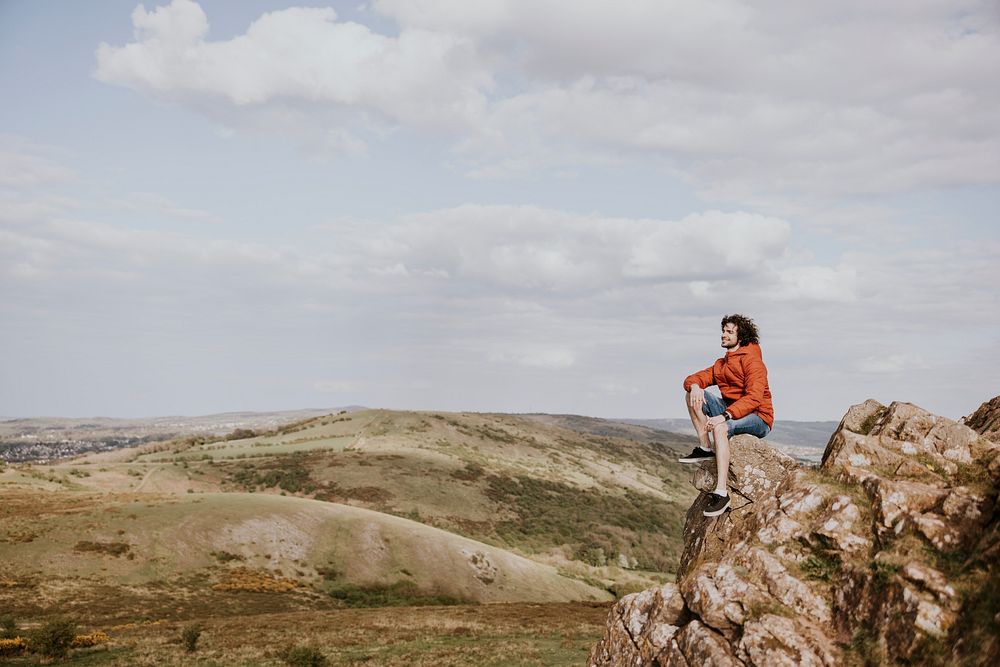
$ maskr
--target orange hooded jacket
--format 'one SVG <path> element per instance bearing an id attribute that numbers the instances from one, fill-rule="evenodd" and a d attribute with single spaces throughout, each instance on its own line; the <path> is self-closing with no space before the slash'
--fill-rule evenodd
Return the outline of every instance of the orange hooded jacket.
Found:
<path id="1" fill-rule="evenodd" d="M 685 392 L 689 391 L 693 384 L 697 384 L 703 389 L 713 385 L 718 386 L 733 418 L 738 419 L 756 412 L 767 424 L 769 428 L 773 427 L 773 409 L 767 377 L 767 369 L 763 362 L 760 346 L 754 342 L 735 350 L 727 352 L 725 356 L 717 360 L 713 366 L 688 376 L 683 383 Z"/>

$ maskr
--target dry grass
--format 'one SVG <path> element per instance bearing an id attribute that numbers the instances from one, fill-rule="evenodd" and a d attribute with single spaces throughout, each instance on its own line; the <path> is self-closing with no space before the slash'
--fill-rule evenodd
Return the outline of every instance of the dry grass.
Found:
<path id="1" fill-rule="evenodd" d="M 72 652 L 65 665 L 159 666 L 164 665 L 241 665 L 259 667 L 284 665 L 281 655 L 288 647 L 310 643 L 316 645 L 328 659 L 330 665 L 436 666 L 553 666 L 583 664 L 590 648 L 602 637 L 608 604 L 581 603 L 573 604 L 524 604 L 345 610 L 189 619 L 154 623 L 131 623 L 107 629 L 110 639 L 94 649 Z M 180 636 L 184 625 L 197 621 L 203 629 L 195 656 L 185 652 Z M 33 664 L 33 657 L 13 658 L 11 664 Z"/>

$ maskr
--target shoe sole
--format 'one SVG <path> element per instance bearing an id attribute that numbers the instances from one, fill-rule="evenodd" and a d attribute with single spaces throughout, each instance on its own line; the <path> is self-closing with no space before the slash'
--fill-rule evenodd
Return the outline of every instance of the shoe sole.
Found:
<path id="1" fill-rule="evenodd" d="M 731 503 L 727 502 L 725 506 L 719 510 L 713 511 L 704 510 L 703 513 L 704 516 L 709 517 L 719 516 L 727 510 L 730 509 Z"/>
<path id="2" fill-rule="evenodd" d="M 678 459 L 678 463 L 699 463 L 705 461 L 714 461 L 716 457 L 712 456 L 710 457 L 690 458 L 686 458 Z"/>

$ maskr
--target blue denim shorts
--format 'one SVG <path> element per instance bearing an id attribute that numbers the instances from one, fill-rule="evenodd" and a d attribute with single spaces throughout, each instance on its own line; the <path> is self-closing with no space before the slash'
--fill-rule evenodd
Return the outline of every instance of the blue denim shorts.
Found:
<path id="1" fill-rule="evenodd" d="M 769 434 L 770 429 L 761 417 L 755 413 L 751 413 L 739 419 L 733 419 L 727 420 L 728 433 L 729 437 L 739 434 L 750 434 L 763 439 Z M 704 393 L 705 399 L 702 410 L 709 417 L 723 415 L 727 409 L 726 403 L 718 396 L 707 391 Z"/>

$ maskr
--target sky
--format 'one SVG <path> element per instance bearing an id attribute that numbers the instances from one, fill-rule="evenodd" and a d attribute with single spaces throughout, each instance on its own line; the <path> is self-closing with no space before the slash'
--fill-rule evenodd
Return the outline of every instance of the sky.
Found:
<path id="1" fill-rule="evenodd" d="M 720 317 L 741 312 L 757 322 L 777 419 L 838 420 L 855 403 L 907 401 L 956 419 L 1000 392 L 1000 230 L 1000 11 L 994 2 L 959 0 L 811 3 L 761 1 L 360 0 L 303 5 L 272 0 L 173 0 L 167 3 L 0 0 L 0 416 L 132 417 L 353 405 L 405 409 L 572 413 L 606 417 L 675 417 L 684 415 L 682 379 L 720 357 Z"/>

